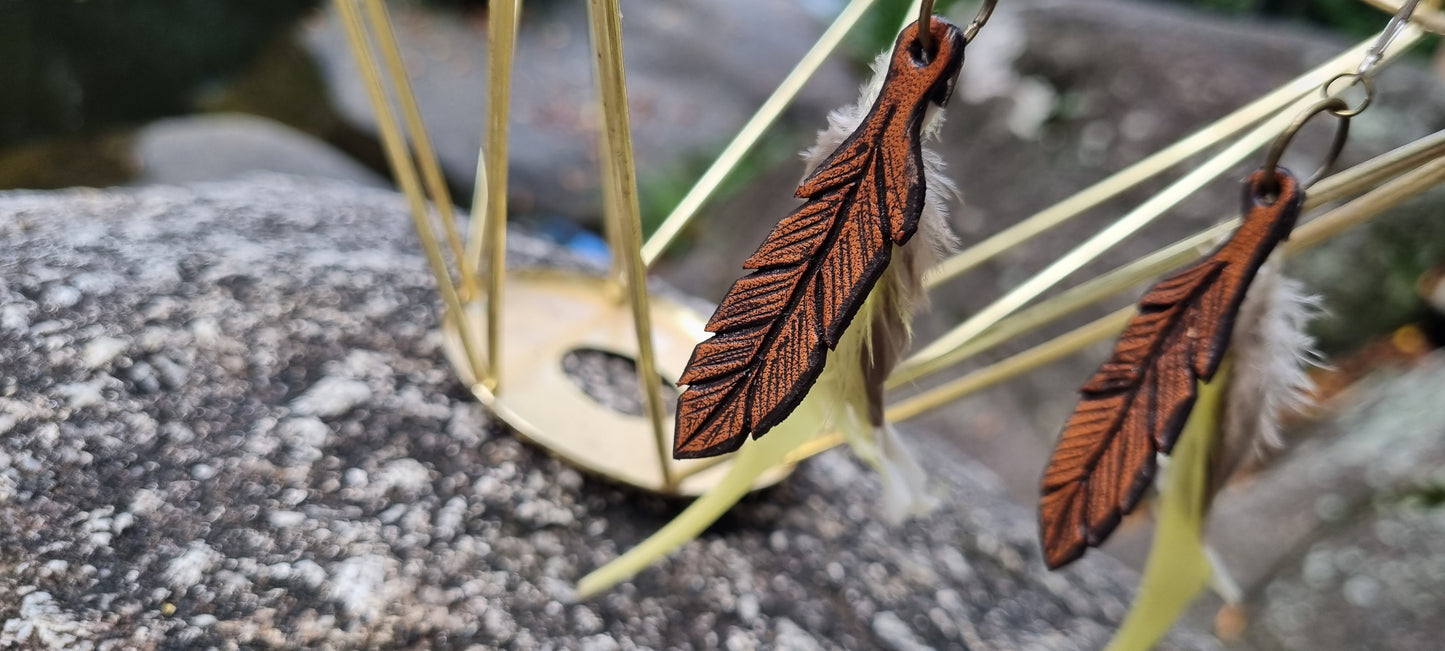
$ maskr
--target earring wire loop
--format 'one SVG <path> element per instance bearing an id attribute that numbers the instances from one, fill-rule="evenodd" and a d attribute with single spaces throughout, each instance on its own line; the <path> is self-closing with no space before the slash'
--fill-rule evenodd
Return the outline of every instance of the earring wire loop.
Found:
<path id="1" fill-rule="evenodd" d="M 922 0 L 919 5 L 919 13 L 917 21 L 918 33 L 918 40 L 925 57 L 931 56 L 930 52 L 933 46 L 932 39 L 931 20 L 935 3 L 934 0 Z"/>
<path id="2" fill-rule="evenodd" d="M 1362 77 L 1367 76 L 1378 63 L 1391 42 L 1398 36 L 1411 21 L 1419 0 L 1405 0 L 1382 31 L 1380 36 L 1356 69 L 1356 74 Z"/>
<path id="3" fill-rule="evenodd" d="M 1363 87 L 1365 95 L 1358 106 L 1331 112 L 1337 117 L 1344 118 L 1354 117 L 1364 111 L 1373 101 L 1376 90 L 1372 75 L 1368 74 L 1346 72 L 1333 77 L 1322 85 L 1321 94 L 1326 97 L 1341 97 L 1341 95 L 1331 91 L 1338 81 L 1346 79 L 1350 82 L 1339 90 L 1344 91 L 1357 84 Z"/>
<path id="4" fill-rule="evenodd" d="M 998 0 L 983 0 L 982 5 L 969 25 L 964 29 L 963 36 L 966 44 L 971 42 L 979 31 L 989 20 L 997 5 Z"/>
<path id="5" fill-rule="evenodd" d="M 1348 103 L 1340 97 L 1328 97 L 1312 105 L 1298 116 L 1289 126 L 1284 129 L 1271 145 L 1266 155 L 1263 169 L 1271 171 L 1276 170 L 1285 151 L 1299 131 L 1314 117 L 1322 113 L 1328 113 L 1337 118 L 1339 122 L 1329 151 L 1324 162 L 1318 170 L 1302 183 L 1302 187 L 1308 187 L 1324 175 L 1337 160 L 1347 139 L 1350 119 L 1358 110 L 1351 112 Z M 1269 185 L 1264 190 L 1271 191 Z"/>
<path id="6" fill-rule="evenodd" d="M 933 41 L 930 26 L 935 4 L 935 0 L 922 0 L 919 5 L 919 13 L 917 23 L 919 30 L 918 39 L 924 53 L 929 52 L 933 46 Z M 974 18 L 964 30 L 963 35 L 965 44 L 971 42 L 979 31 L 989 20 L 997 5 L 998 0 L 984 0 Z"/>

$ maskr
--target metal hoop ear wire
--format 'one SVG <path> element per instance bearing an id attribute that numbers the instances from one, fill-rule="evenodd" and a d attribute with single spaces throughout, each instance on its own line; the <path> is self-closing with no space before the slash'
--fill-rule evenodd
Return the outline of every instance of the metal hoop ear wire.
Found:
<path id="1" fill-rule="evenodd" d="M 1345 118 L 1353 117 L 1364 111 L 1372 103 L 1375 93 L 1375 87 L 1372 76 L 1366 73 L 1355 72 L 1351 73 L 1347 72 L 1334 76 L 1321 86 L 1321 94 L 1326 97 L 1340 97 L 1331 90 L 1338 81 L 1348 79 L 1349 83 L 1343 87 L 1342 91 L 1356 85 L 1362 86 L 1366 95 L 1357 107 L 1332 112 L 1336 117 Z"/>
<path id="2" fill-rule="evenodd" d="M 918 38 L 924 57 L 931 57 L 930 52 L 933 46 L 931 28 L 931 18 L 933 14 L 934 0 L 922 0 L 919 5 L 919 15 L 917 20 L 918 34 Z"/>
<path id="3" fill-rule="evenodd" d="M 1317 102 L 1299 115 L 1274 141 L 1267 152 L 1263 168 L 1271 172 L 1278 168 L 1280 160 L 1293 139 L 1309 120 L 1322 113 L 1329 113 L 1339 120 L 1333 141 L 1324 162 L 1318 170 L 1302 183 L 1301 187 L 1308 187 L 1324 175 L 1337 160 L 1347 139 L 1350 120 L 1363 106 L 1352 111 L 1346 101 L 1338 97 L 1330 97 Z M 1267 192 L 1277 191 L 1276 182 L 1272 181 L 1263 188 Z"/>
<path id="4" fill-rule="evenodd" d="M 972 21 L 964 30 L 963 35 L 965 43 L 971 42 L 981 28 L 987 23 L 995 9 L 998 0 L 983 0 L 982 5 Z"/>
<path id="5" fill-rule="evenodd" d="M 920 2 L 918 20 L 919 32 L 918 36 L 920 45 L 925 53 L 929 52 L 933 46 L 930 26 L 935 2 L 934 0 L 923 0 Z M 963 35 L 965 44 L 971 42 L 978 32 L 988 21 L 996 7 L 998 0 L 983 0 L 982 4 L 974 18 L 964 30 Z"/>

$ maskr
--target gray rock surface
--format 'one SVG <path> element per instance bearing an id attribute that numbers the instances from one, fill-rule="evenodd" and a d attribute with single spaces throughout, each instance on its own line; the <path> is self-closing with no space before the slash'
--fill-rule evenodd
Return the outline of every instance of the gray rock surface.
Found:
<path id="1" fill-rule="evenodd" d="M 635 150 L 640 177 L 691 180 L 741 126 L 801 58 L 827 24 L 792 0 L 744 0 L 678 3 L 665 0 L 631 0 L 623 5 L 625 49 Z M 597 146 L 598 111 L 585 3 L 563 2 L 524 7 L 518 38 L 511 111 L 510 202 L 517 211 L 559 214 L 600 224 Z M 465 19 L 455 13 L 399 4 L 390 7 L 418 102 L 449 178 L 470 189 L 487 114 L 486 21 Z M 321 65 L 340 113 L 368 130 L 376 122 L 337 15 L 329 10 L 323 21 L 305 35 L 307 44 Z M 826 112 L 855 84 L 844 63 L 836 58 L 828 62 L 800 96 L 801 113 Z"/>
<path id="2" fill-rule="evenodd" d="M 150 123 L 134 135 L 134 154 L 138 160 L 140 172 L 133 184 L 173 185 L 201 181 L 230 180 L 252 172 L 265 171 L 347 181 L 375 187 L 390 187 L 389 182 L 339 151 L 309 135 L 267 119 L 243 114 L 208 114 L 166 119 Z"/>
<path id="3" fill-rule="evenodd" d="M 1248 639 L 1259 648 L 1317 649 L 1338 648 L 1438 649 L 1440 613 L 1445 612 L 1445 511 L 1438 496 L 1445 485 L 1445 408 L 1439 401 L 1445 393 L 1445 353 L 1437 353 L 1407 373 L 1378 378 L 1339 416 L 1301 432 L 1299 448 L 1275 469 L 1224 494 L 1210 532 L 1217 549 L 1248 591 L 1255 616 Z"/>
<path id="4" fill-rule="evenodd" d="M 320 648 L 753 648 L 1097 648 L 1123 614 L 1133 574 L 1105 556 L 1093 555 L 1064 573 L 1046 573 L 1036 551 L 1033 513 L 1012 503 L 990 471 L 949 451 L 926 455 L 951 504 L 903 528 L 886 528 L 874 515 L 877 479 L 844 452 L 833 452 L 807 464 L 783 485 L 751 498 L 681 552 L 611 592 L 579 603 L 569 593 L 574 580 L 650 534 L 683 506 L 580 474 L 501 430 L 455 380 L 440 351 L 433 290 L 398 195 L 344 185 L 267 177 L 198 187 L 0 194 L 0 611 L 0 644 L 59 649 L 295 647 Z M 510 239 L 518 258 L 558 257 L 558 252 L 520 234 Z M 1207 639 L 1183 632 L 1177 645 L 1207 648 Z"/>

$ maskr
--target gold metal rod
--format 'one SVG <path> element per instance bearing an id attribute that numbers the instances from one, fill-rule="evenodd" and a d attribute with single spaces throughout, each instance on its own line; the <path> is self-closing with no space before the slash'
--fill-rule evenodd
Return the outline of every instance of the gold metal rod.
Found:
<path id="1" fill-rule="evenodd" d="M 701 208 L 716 192 L 741 161 L 755 146 L 761 137 L 776 120 L 866 11 L 877 0 L 852 0 L 825 31 L 818 40 L 717 157 L 711 165 L 648 239 L 641 251 L 645 265 L 651 268 Z"/>
<path id="2" fill-rule="evenodd" d="M 613 200 L 605 207 L 608 218 L 615 224 L 613 231 L 619 238 L 611 244 L 614 257 L 624 259 L 623 272 L 633 316 L 638 346 L 637 368 L 639 385 L 644 395 L 647 415 L 653 429 L 656 451 L 665 491 L 676 485 L 671 466 L 671 442 L 667 440 L 663 405 L 655 360 L 646 278 L 646 268 L 641 256 L 642 235 L 628 109 L 620 10 L 617 0 L 588 0 L 589 20 L 595 52 L 603 120 L 602 138 L 603 166 L 611 171 L 607 176 L 613 188 Z"/>
<path id="3" fill-rule="evenodd" d="M 486 341 L 488 366 L 478 375 L 482 385 L 495 394 L 500 392 L 503 379 L 502 360 L 506 265 L 506 237 L 508 185 L 508 147 L 511 83 L 521 0 L 494 0 L 488 4 L 488 91 L 486 146 L 478 161 L 478 171 L 472 206 L 473 221 L 468 244 L 468 255 L 480 269 L 482 256 L 486 255 Z"/>
<path id="4" fill-rule="evenodd" d="M 1309 249 L 1341 233 L 1350 228 L 1368 221 L 1377 215 L 1445 181 L 1445 158 L 1437 158 L 1309 222 L 1295 231 L 1284 245 L 1286 253 L 1292 255 Z"/>
<path id="5" fill-rule="evenodd" d="M 1073 354 L 1120 331 L 1133 313 L 1132 305 L 1053 339 L 953 381 L 889 406 L 885 412 L 885 418 L 892 422 L 900 422 L 914 417 L 972 393 L 1008 380 Z M 832 433 L 815 439 L 793 451 L 784 463 L 796 463 L 843 443 L 844 439 L 841 434 Z"/>
<path id="6" fill-rule="evenodd" d="M 974 391 L 1016 376 L 1015 369 L 1021 368 L 1026 371 L 1103 340 L 1120 331 L 1135 310 L 1135 306 L 1129 306 L 1090 324 L 1003 361 L 900 402 L 888 409 L 889 420 L 901 421 L 946 404 Z M 1282 247 L 1287 255 L 1293 255 L 1312 248 L 1352 227 L 1367 221 L 1400 203 L 1423 192 L 1445 180 L 1445 158 L 1437 158 L 1299 227 Z M 1105 323 L 1113 325 L 1112 330 L 1102 328 Z"/>
<path id="7" fill-rule="evenodd" d="M 907 383 L 946 367 L 955 351 L 1001 319 L 1007 316 L 1157 218 L 1203 186 L 1229 170 L 1269 141 L 1295 117 L 1292 110 L 1273 117 L 1197 168 L 1191 171 L 1054 262 L 900 364 L 891 381 L 892 385 Z M 1315 101 L 1311 99 L 1297 104 L 1300 108 Z"/>
<path id="8" fill-rule="evenodd" d="M 462 315 L 462 306 L 446 265 L 441 246 L 433 233 L 419 179 L 385 90 L 374 54 L 367 38 L 361 16 L 353 0 L 333 0 L 333 4 L 341 15 L 346 34 L 361 73 L 376 115 L 385 154 L 403 192 L 407 198 L 417 233 L 448 312 L 447 316 L 456 320 L 464 352 L 474 367 L 480 367 L 476 348 L 471 340 Z"/>
<path id="9" fill-rule="evenodd" d="M 932 288 L 968 271 L 1010 249 L 1097 206 L 1201 152 L 1262 119 L 1318 87 L 1335 74 L 1354 65 L 1374 42 L 1370 39 L 1291 81 L 1232 113 L 1140 161 L 958 253 L 934 267 L 925 278 L 925 284 Z"/>
<path id="10" fill-rule="evenodd" d="M 1128 306 L 1081 327 L 989 366 L 889 406 L 885 417 L 894 422 L 904 421 L 1078 352 L 1121 331 L 1136 308 Z M 1366 222 L 1404 201 L 1445 182 L 1445 158 L 1437 158 L 1299 227 L 1284 245 L 1285 254 L 1292 255 L 1307 250 L 1355 226 Z M 784 463 L 796 463 L 843 443 L 842 435 L 830 434 L 801 446 L 788 456 Z"/>
<path id="11" fill-rule="evenodd" d="M 892 380 L 893 387 L 946 367 L 941 359 L 1019 308 L 1156 218 L 1214 178 L 1226 172 L 1243 158 L 1273 138 L 1295 118 L 1297 113 L 1316 102 L 1312 97 L 1295 102 L 1289 109 L 1270 118 L 1197 168 L 1191 171 L 1035 275 L 903 362 Z M 1423 33 L 1409 26 L 1386 51 L 1379 62 L 1386 65 L 1419 40 Z"/>
<path id="12" fill-rule="evenodd" d="M 476 296 L 475 270 L 464 254 L 462 240 L 458 230 L 453 204 L 416 100 L 390 18 L 382 0 L 364 0 L 367 15 L 402 112 L 403 122 L 415 150 L 414 161 L 420 169 L 423 183 L 440 218 L 453 258 L 457 263 L 463 297 L 469 299 Z"/>
<path id="13" fill-rule="evenodd" d="M 954 381 L 916 395 L 888 407 L 885 412 L 889 421 L 898 422 L 910 419 L 976 391 L 1008 380 L 1071 355 L 1120 332 L 1135 312 L 1135 308 L 1130 305 L 1042 344 L 1010 357 L 999 363 L 978 370 Z"/>
<path id="14" fill-rule="evenodd" d="M 945 356 L 946 365 L 952 366 L 1005 342 L 1017 338 L 1198 257 L 1203 250 L 1237 227 L 1240 220 L 1235 216 L 1063 292 L 1035 306 L 1020 311 L 1000 321 L 972 340 Z M 1406 171 L 1445 154 L 1445 130 L 1398 148 L 1322 180 L 1309 189 L 1303 210 L 1307 212 L 1317 207 L 1362 192 Z M 890 387 L 895 387 L 917 378 L 898 379 L 890 377 Z"/>

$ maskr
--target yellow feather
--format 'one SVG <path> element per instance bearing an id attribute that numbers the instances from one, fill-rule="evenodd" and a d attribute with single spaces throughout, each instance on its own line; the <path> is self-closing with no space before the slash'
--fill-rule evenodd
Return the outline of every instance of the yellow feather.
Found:
<path id="1" fill-rule="evenodd" d="M 1227 357 L 1210 383 L 1201 383 L 1196 404 L 1172 453 L 1165 484 L 1159 496 L 1156 527 L 1149 557 L 1130 611 L 1108 646 L 1107 651 L 1141 651 L 1153 648 L 1169 629 L 1182 611 L 1209 582 L 1211 567 L 1203 543 L 1203 530 L 1209 499 L 1209 468 L 1218 435 L 1222 398 L 1229 381 L 1232 363 Z"/>

